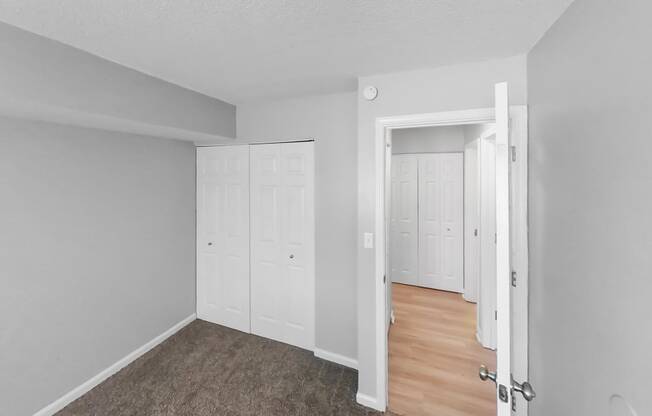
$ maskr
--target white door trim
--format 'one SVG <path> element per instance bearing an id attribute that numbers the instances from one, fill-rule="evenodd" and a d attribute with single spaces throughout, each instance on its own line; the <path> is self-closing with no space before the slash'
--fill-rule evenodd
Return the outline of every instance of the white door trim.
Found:
<path id="1" fill-rule="evenodd" d="M 388 386 L 388 344 L 386 327 L 387 289 L 384 279 L 386 271 L 386 245 L 385 210 L 387 187 L 386 168 L 391 162 L 391 144 L 387 141 L 392 129 L 403 128 L 488 123 L 495 122 L 495 110 L 491 108 L 478 109 L 377 118 L 375 124 L 375 159 L 376 169 L 375 176 L 376 190 L 374 230 L 376 237 L 375 256 L 375 304 L 376 364 L 376 398 L 357 396 L 360 403 L 382 411 L 387 408 Z M 527 142 L 527 110 L 527 106 L 511 106 L 509 115 L 518 121 L 518 126 L 515 130 L 515 145 L 521 147 Z M 520 213 L 524 210 L 525 215 L 518 215 L 518 230 L 522 232 L 527 229 L 527 223 L 520 224 L 527 215 L 527 175 L 524 180 L 519 180 L 517 192 L 514 199 L 520 204 L 515 211 Z M 527 252 L 527 234 L 524 238 L 520 235 L 514 242 L 520 246 L 515 250 L 519 258 L 516 262 L 525 267 L 519 270 L 520 282 L 527 282 L 527 256 L 522 255 Z M 514 170 L 519 176 L 527 172 L 527 153 L 522 152 L 519 159 L 525 166 Z"/>

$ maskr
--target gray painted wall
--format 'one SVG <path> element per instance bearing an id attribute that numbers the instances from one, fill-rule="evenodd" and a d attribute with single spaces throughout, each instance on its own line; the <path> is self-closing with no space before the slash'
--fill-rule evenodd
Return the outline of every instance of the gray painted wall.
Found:
<path id="1" fill-rule="evenodd" d="M 608 415 L 609 396 L 617 392 L 628 399 L 641 416 L 652 414 L 650 387 L 652 336 L 650 325 L 652 314 L 652 196 L 652 135 L 648 124 L 652 114 L 652 55 L 650 51 L 652 3 L 646 0 L 615 1 L 607 0 L 576 0 L 528 55 L 528 91 L 530 114 L 530 336 L 531 380 L 538 396 L 531 405 L 531 416 Z M 622 411 L 614 411 L 613 416 L 630 415 Z"/>
<path id="2" fill-rule="evenodd" d="M 472 124 L 463 126 L 464 132 L 464 144 L 469 143 L 477 139 L 486 131 L 491 128 L 495 126 L 493 123 L 488 123 L 486 124 Z"/>
<path id="3" fill-rule="evenodd" d="M 191 143 L 0 118 L 0 300 L 0 415 L 20 416 L 32 414 L 195 312 L 195 149 Z"/>
<path id="4" fill-rule="evenodd" d="M 311 138 L 315 139 L 316 279 L 316 347 L 355 359 L 357 355 L 356 276 L 356 160 L 356 93 L 345 93 L 238 106 L 237 127 L 239 139 L 276 140 Z"/>
<path id="5" fill-rule="evenodd" d="M 235 137 L 235 106 L 144 74 L 55 41 L 0 22 L 0 102 L 17 100 L 33 102 L 35 106 L 51 106 L 84 113 L 99 114 L 103 116 L 137 121 L 150 124 L 206 133 Z"/>
<path id="6" fill-rule="evenodd" d="M 465 143 L 464 126 L 447 126 L 445 127 L 428 127 L 399 129 L 392 131 L 392 154 L 418 153 L 434 153 L 457 152 L 463 152 Z"/>
<path id="7" fill-rule="evenodd" d="M 359 392 L 372 398 L 376 398 L 375 307 L 375 274 L 374 249 L 363 249 L 363 232 L 374 232 L 376 180 L 374 137 L 375 121 L 377 117 L 494 107 L 494 84 L 503 81 L 509 82 L 511 104 L 526 104 L 526 60 L 524 55 L 496 60 L 441 67 L 432 69 L 363 77 L 358 80 L 358 232 L 357 238 L 358 256 L 358 328 Z M 378 97 L 373 101 L 364 100 L 361 90 L 368 85 L 375 85 L 379 91 Z"/>

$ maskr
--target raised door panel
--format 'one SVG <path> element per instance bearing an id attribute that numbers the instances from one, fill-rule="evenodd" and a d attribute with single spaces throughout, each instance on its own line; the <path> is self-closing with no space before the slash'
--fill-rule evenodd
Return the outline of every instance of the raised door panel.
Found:
<path id="1" fill-rule="evenodd" d="M 198 148 L 197 155 L 197 313 L 199 318 L 246 332 L 250 331 L 249 318 L 249 220 L 248 216 L 249 196 L 248 149 L 244 146 Z"/>
<path id="2" fill-rule="evenodd" d="M 417 155 L 393 155 L 391 167 L 392 181 L 390 217 L 390 270 L 392 282 L 417 285 L 418 281 L 418 223 L 417 190 L 418 181 L 417 176 Z"/>

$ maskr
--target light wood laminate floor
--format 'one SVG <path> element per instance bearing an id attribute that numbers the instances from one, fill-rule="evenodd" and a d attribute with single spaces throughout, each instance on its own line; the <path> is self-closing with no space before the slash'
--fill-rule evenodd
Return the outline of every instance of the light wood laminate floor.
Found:
<path id="1" fill-rule="evenodd" d="M 491 369 L 495 368 L 495 352 L 482 347 L 476 339 L 476 305 L 465 301 L 459 294 L 394 283 L 393 288 L 393 306 L 396 320 L 390 329 L 389 342 L 389 409 L 399 415 L 412 416 L 492 416 L 496 415 L 495 386 L 490 381 L 482 382 L 478 376 L 479 365 L 485 364 Z"/>

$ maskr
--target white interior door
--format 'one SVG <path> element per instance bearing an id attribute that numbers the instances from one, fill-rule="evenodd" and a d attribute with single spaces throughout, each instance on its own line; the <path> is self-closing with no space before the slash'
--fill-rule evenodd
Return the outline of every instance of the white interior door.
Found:
<path id="1" fill-rule="evenodd" d="M 251 313 L 252 333 L 308 349 L 314 349 L 314 159 L 312 142 L 257 145 L 251 146 Z"/>
<path id="2" fill-rule="evenodd" d="M 466 144 L 464 154 L 464 267 L 464 291 L 463 298 L 469 302 L 477 303 L 478 299 L 480 272 L 480 174 L 479 151 L 479 138 Z"/>
<path id="3" fill-rule="evenodd" d="M 510 255 L 511 257 L 510 240 L 510 203 L 509 140 L 509 114 L 508 91 L 507 83 L 496 84 L 495 91 L 496 135 L 495 143 L 496 195 L 496 242 L 497 328 L 497 411 L 498 416 L 510 416 L 512 411 L 512 398 L 510 393 L 512 384 L 512 358 L 511 297 L 512 293 Z"/>
<path id="4" fill-rule="evenodd" d="M 418 195 L 419 217 L 419 286 L 462 293 L 464 288 L 463 277 L 463 153 L 443 153 L 441 154 L 418 154 L 418 172 L 419 180 Z"/>
<path id="5" fill-rule="evenodd" d="M 418 242 L 419 234 L 418 211 L 418 164 L 417 155 L 409 154 L 407 155 L 393 155 L 391 165 L 391 186 L 390 233 L 390 281 L 399 283 L 415 285 L 419 284 L 418 277 Z"/>
<path id="6" fill-rule="evenodd" d="M 223 146 L 197 148 L 197 314 L 199 318 L 246 332 L 250 332 L 249 285 L 249 155 L 248 146 Z"/>

